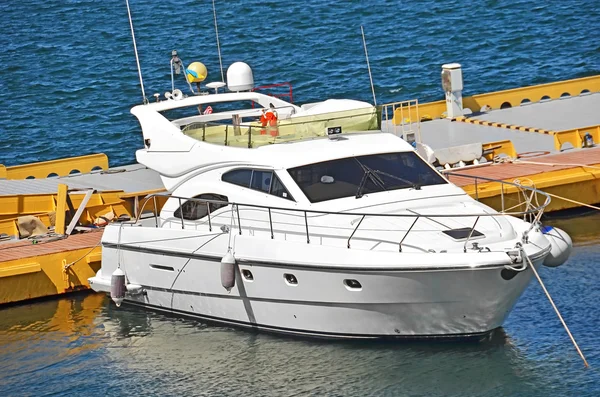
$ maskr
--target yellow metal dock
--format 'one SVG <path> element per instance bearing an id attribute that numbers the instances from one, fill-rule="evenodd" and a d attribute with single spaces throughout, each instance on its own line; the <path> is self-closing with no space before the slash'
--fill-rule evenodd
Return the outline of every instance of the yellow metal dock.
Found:
<path id="1" fill-rule="evenodd" d="M 86 156 L 8 167 L 0 166 L 0 210 L 0 304 L 62 294 L 89 288 L 87 279 L 95 274 L 100 267 L 102 230 L 97 223 L 130 219 L 137 215 L 140 200 L 148 194 L 164 191 L 160 178 L 156 173 L 140 165 L 132 165 L 108 169 L 108 158 L 103 154 Z M 44 226 L 48 230 L 31 236 L 23 236 L 19 226 L 24 216 L 39 221 L 40 229 Z"/>
<path id="2" fill-rule="evenodd" d="M 0 244 L 0 304 L 5 303 L 17 302 L 29 299 L 62 294 L 88 288 L 87 278 L 93 276 L 100 269 L 101 253 L 100 241 L 102 234 L 102 230 L 79 234 L 52 241 L 52 237 L 41 237 L 37 239 L 28 239 Z"/>
<path id="3" fill-rule="evenodd" d="M 100 267 L 102 229 L 82 228 L 79 234 L 75 225 L 92 226 L 105 216 L 131 218 L 137 215 L 140 200 L 148 194 L 164 191 L 159 175 L 138 164 L 109 169 L 106 155 L 97 155 L 8 167 L 0 166 L 0 304 L 66 293 L 88 288 L 87 278 L 93 276 Z M 445 118 L 445 101 L 422 104 L 407 109 L 395 109 L 392 119 L 382 122 L 382 130 L 396 134 L 400 125 L 417 126 L 423 142 L 435 150 L 479 142 L 488 162 L 473 167 L 453 168 L 452 172 L 513 182 L 517 179 L 552 194 L 588 204 L 600 204 L 600 75 L 586 78 L 472 96 L 463 98 L 467 114 L 453 119 Z M 450 180 L 474 197 L 499 210 L 522 201 L 517 189 L 451 175 Z M 18 218 L 25 215 L 34 216 L 50 229 L 50 233 L 42 236 L 15 240 L 19 233 Z M 555 198 L 547 210 L 552 211 L 573 208 L 575 203 Z M 590 135 L 593 141 L 593 147 L 585 147 Z"/>

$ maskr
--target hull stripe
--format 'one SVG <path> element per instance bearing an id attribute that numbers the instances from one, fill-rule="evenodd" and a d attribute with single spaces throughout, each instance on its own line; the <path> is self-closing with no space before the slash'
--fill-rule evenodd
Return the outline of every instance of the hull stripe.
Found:
<path id="1" fill-rule="evenodd" d="M 295 264 L 288 264 L 266 261 L 236 258 L 237 262 L 242 265 L 258 265 L 268 267 L 286 268 L 327 271 L 333 271 L 337 272 L 342 271 L 349 273 L 359 272 L 361 273 L 378 272 L 417 272 L 434 271 L 438 272 L 443 271 L 467 271 L 489 269 L 504 269 L 504 264 L 492 264 L 469 266 L 451 266 L 438 267 L 434 266 L 426 267 L 360 267 L 354 266 L 350 267 L 338 266 Z M 220 263 L 221 257 L 191 253 L 179 252 L 167 250 L 112 243 L 102 243 L 103 248 L 112 248 L 120 250 L 145 253 L 192 259 L 197 259 Z M 532 262 L 538 259 L 536 257 L 531 257 Z"/>

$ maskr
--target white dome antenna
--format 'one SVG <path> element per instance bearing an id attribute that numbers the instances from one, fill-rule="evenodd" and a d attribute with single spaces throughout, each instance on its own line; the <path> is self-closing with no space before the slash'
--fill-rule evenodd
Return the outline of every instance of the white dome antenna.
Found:
<path id="1" fill-rule="evenodd" d="M 253 74 L 251 69 L 249 65 L 243 62 L 236 62 L 230 65 L 227 71 L 227 86 L 230 91 L 235 92 L 251 90 L 254 86 Z"/>

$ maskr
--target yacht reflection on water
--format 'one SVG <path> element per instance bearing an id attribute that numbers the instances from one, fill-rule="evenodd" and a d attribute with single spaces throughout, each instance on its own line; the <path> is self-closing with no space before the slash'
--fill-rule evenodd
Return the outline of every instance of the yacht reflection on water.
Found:
<path id="1" fill-rule="evenodd" d="M 248 381 L 273 393 L 289 393 L 291 385 L 301 394 L 307 392 L 320 394 L 357 395 L 379 394 L 384 386 L 396 390 L 399 385 L 404 393 L 433 393 L 442 390 L 446 393 L 478 394 L 501 386 L 506 390 L 512 390 L 510 384 L 514 384 L 514 393 L 528 392 L 523 385 L 524 377 L 529 385 L 550 383 L 545 380 L 536 378 L 542 375 L 534 370 L 535 366 L 511 340 L 503 328 L 496 329 L 484 341 L 469 343 L 458 343 L 437 341 L 429 343 L 410 341 L 323 340 L 281 336 L 207 324 L 203 321 L 147 311 L 140 308 L 128 306 L 117 310 L 112 304 L 102 315 L 105 332 L 111 336 L 113 345 L 133 347 L 135 354 L 128 349 L 107 349 L 107 354 L 137 367 L 137 371 L 156 371 L 156 362 L 163 368 L 178 368 L 188 375 L 196 368 L 203 368 L 202 374 L 194 374 L 196 384 L 213 393 L 219 394 L 227 387 L 232 390 L 247 390 Z M 222 385 L 220 378 L 229 378 L 228 385 Z"/>
<path id="2" fill-rule="evenodd" d="M 310 340 L 243 331 L 235 328 L 208 325 L 202 321 L 157 313 L 130 306 L 116 309 L 103 294 L 86 294 L 70 298 L 4 308 L 0 327 L 0 362 L 13 363 L 13 372 L 21 375 L 38 367 L 44 368 L 58 356 L 68 357 L 76 362 L 92 360 L 85 365 L 101 377 L 106 372 L 123 374 L 125 370 L 130 381 L 163 377 L 167 369 L 176 371 L 186 382 L 173 392 L 187 393 L 200 388 L 209 394 L 221 394 L 226 390 L 249 390 L 253 393 L 289 393 L 292 386 L 295 390 L 320 394 L 363 395 L 380 393 L 385 387 L 396 391 L 400 386 L 404 393 L 447 393 L 478 394 L 501 386 L 504 393 L 514 385 L 514 393 L 527 393 L 526 385 L 538 385 L 552 382 L 536 378 L 544 375 L 534 370 L 537 365 L 513 344 L 502 328 L 495 330 L 486 340 L 476 343 L 437 343 Z"/>

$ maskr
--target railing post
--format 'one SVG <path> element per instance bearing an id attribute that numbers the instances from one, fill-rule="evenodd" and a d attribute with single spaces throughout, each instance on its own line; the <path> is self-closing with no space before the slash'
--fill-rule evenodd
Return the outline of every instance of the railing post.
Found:
<path id="1" fill-rule="evenodd" d="M 366 215 L 363 215 L 358 224 L 354 230 L 351 235 L 348 239 L 347 244 L 347 248 L 350 248 L 350 241 L 353 236 L 361 224 L 364 219 L 365 219 Z"/>
<path id="2" fill-rule="evenodd" d="M 480 217 L 481 216 L 477 216 L 477 217 L 474 224 L 471 229 L 467 238 L 464 245 L 464 249 L 463 249 L 466 254 L 467 251 L 467 244 L 469 241 L 475 229 L 477 223 Z"/>
<path id="3" fill-rule="evenodd" d="M 225 139 L 224 146 L 228 146 L 228 125 L 226 125 L 225 135 Z"/>
<path id="4" fill-rule="evenodd" d="M 272 225 L 271 210 L 272 209 L 268 208 L 269 218 L 270 227 L 271 239 L 275 239 L 274 238 L 273 228 Z"/>
<path id="5" fill-rule="evenodd" d="M 204 123 L 202 127 L 204 128 L 202 128 L 203 130 L 202 137 L 202 141 L 205 141 L 206 128 L 206 124 Z"/>
<path id="6" fill-rule="evenodd" d="M 236 205 L 236 209 L 238 221 L 239 233 L 239 235 L 242 235 L 242 231 L 240 219 L 239 209 L 239 205 L 237 203 Z"/>
<path id="7" fill-rule="evenodd" d="M 402 252 L 402 244 L 405 239 L 408 235 L 418 220 L 419 220 L 420 216 L 417 216 L 417 217 L 413 222 L 408 230 L 399 243 L 399 252 Z"/>
<path id="8" fill-rule="evenodd" d="M 252 126 L 249 126 L 248 129 L 248 148 L 252 148 Z"/>
<path id="9" fill-rule="evenodd" d="M 476 201 L 479 201 L 478 192 L 478 179 L 479 178 L 475 177 L 475 189 Z"/>
<path id="10" fill-rule="evenodd" d="M 307 213 L 308 212 L 304 211 L 305 222 L 306 232 L 307 240 L 307 244 L 310 244 L 309 232 L 308 228 Z"/>
<path id="11" fill-rule="evenodd" d="M 210 207 L 210 203 L 209 202 L 205 202 L 205 203 L 207 207 L 208 218 L 209 228 L 209 232 L 212 232 L 211 217 Z"/>
<path id="12" fill-rule="evenodd" d="M 178 198 L 179 207 L 180 211 L 180 216 L 182 229 L 184 229 L 183 209 L 181 203 L 181 198 Z"/>
<path id="13" fill-rule="evenodd" d="M 157 205 L 156 196 L 153 196 L 154 209 L 155 223 L 155 227 L 158 228 L 158 210 Z M 143 208 L 142 209 L 143 211 Z"/>
<path id="14" fill-rule="evenodd" d="M 504 183 L 502 180 L 501 185 L 501 204 L 502 212 L 505 212 L 504 195 Z"/>

